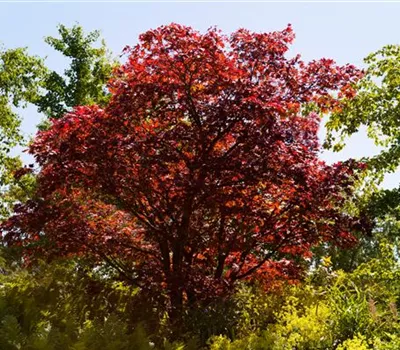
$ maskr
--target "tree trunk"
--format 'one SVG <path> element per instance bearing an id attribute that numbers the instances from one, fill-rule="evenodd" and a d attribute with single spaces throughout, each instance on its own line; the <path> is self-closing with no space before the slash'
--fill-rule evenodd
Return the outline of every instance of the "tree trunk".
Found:
<path id="1" fill-rule="evenodd" d="M 182 332 L 181 327 L 183 323 L 183 290 L 177 283 L 173 283 L 170 288 L 169 294 L 170 304 L 168 314 L 171 327 L 172 335 L 172 339 L 178 339 Z"/>

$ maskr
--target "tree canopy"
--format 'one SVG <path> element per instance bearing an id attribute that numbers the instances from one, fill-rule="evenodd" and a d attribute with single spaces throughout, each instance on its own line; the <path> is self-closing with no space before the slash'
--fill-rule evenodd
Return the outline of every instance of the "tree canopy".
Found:
<path id="1" fill-rule="evenodd" d="M 399 96 L 398 92 L 400 84 L 399 78 L 400 66 L 400 45 L 388 45 L 364 58 L 368 66 L 362 79 L 355 86 L 357 93 L 352 99 L 344 98 L 341 106 L 332 115 L 327 125 L 328 132 L 327 146 L 331 146 L 338 150 L 344 146 L 343 140 L 360 130 L 360 126 L 366 126 L 370 137 L 375 141 L 376 145 L 384 148 L 380 154 L 369 159 L 369 167 L 378 171 L 394 171 L 400 163 L 399 126 L 398 114 L 399 104 Z"/>
<path id="2" fill-rule="evenodd" d="M 60 118 L 68 111 L 75 106 L 96 104 L 101 106 L 107 102 L 109 94 L 105 86 L 110 76 L 113 65 L 110 55 L 106 48 L 104 40 L 101 40 L 101 47 L 95 47 L 100 38 L 100 31 L 94 31 L 86 34 L 81 26 L 77 25 L 70 28 L 59 24 L 58 31 L 60 38 L 48 36 L 44 41 L 71 61 L 69 66 L 62 75 L 54 71 L 49 71 L 44 80 L 45 91 L 36 102 L 39 112 L 43 112 L 50 118 Z"/>
<path id="3" fill-rule="evenodd" d="M 13 178 L 12 173 L 22 165 L 19 157 L 11 156 L 11 151 L 15 146 L 23 144 L 23 138 L 20 131 L 20 123 L 21 121 L 17 112 L 17 108 L 25 107 L 28 102 L 32 102 L 37 100 L 42 79 L 46 71 L 43 61 L 38 57 L 28 55 L 26 48 L 11 49 L 7 50 L 2 48 L 0 50 L 0 192 L 3 200 L 0 203 L 0 217 L 7 214 L 9 210 L 9 187 L 13 182 Z"/>
<path id="4" fill-rule="evenodd" d="M 155 298 L 166 298 L 171 308 L 171 317 L 175 317 L 184 304 L 206 301 L 224 293 L 239 280 L 257 279 L 268 289 L 279 279 L 297 279 L 305 260 L 310 257 L 312 247 L 322 244 L 349 246 L 356 241 L 352 233 L 366 229 L 365 222 L 342 209 L 353 189 L 354 180 L 364 164 L 351 161 L 328 165 L 319 159 L 318 130 L 321 114 L 339 107 L 341 96 L 354 96 L 352 86 L 362 74 L 353 65 L 337 66 L 332 60 L 323 59 L 306 64 L 299 57 L 287 58 L 286 54 L 294 37 L 290 26 L 280 32 L 256 33 L 241 29 L 227 37 L 213 28 L 202 34 L 189 27 L 172 24 L 142 34 L 138 45 L 126 48 L 127 62 L 116 70 L 108 85 L 111 93 L 110 102 L 102 106 L 80 106 L 53 122 L 48 130 L 39 132 L 29 149 L 40 166 L 36 195 L 27 204 L 18 206 L 14 216 L 1 226 L 7 244 L 22 245 L 45 256 L 85 256 L 98 263 L 110 266 L 127 282 L 138 286 Z"/>

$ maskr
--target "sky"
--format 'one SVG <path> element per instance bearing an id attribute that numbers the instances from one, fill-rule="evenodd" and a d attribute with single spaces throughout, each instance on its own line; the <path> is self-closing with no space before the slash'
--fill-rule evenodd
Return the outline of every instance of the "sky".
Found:
<path id="1" fill-rule="evenodd" d="M 400 44 L 400 3 L 322 2 L 317 3 L 293 2 L 260 3 L 250 2 L 216 2 L 212 3 L 186 2 L 117 2 L 80 2 L 24 3 L 15 1 L 5 2 L 0 1 L 0 42 L 7 48 L 28 47 L 29 53 L 45 57 L 49 67 L 60 72 L 65 68 L 66 60 L 42 41 L 45 36 L 57 36 L 57 24 L 71 26 L 78 22 L 87 31 L 99 29 L 114 55 L 118 56 L 126 45 L 134 45 L 139 35 L 147 30 L 173 22 L 191 26 L 202 32 L 215 25 L 227 34 L 241 28 L 259 32 L 282 30 L 290 23 L 297 35 L 289 55 L 301 54 L 305 61 L 326 57 L 334 59 L 339 64 L 351 63 L 364 68 L 363 57 L 387 44 Z M 348 140 L 346 148 L 341 153 L 324 152 L 321 156 L 328 162 L 373 155 L 380 152 L 367 137 L 363 131 Z M 26 136 L 33 135 L 40 118 L 33 108 L 28 108 L 22 112 L 23 119 L 22 128 Z M 383 186 L 387 188 L 397 187 L 400 182 L 400 171 L 386 176 Z M 324 138 L 324 131 L 321 127 L 320 138 Z"/>

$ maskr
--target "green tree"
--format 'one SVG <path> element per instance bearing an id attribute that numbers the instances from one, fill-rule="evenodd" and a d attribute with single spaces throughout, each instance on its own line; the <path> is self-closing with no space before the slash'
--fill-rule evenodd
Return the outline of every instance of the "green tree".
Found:
<path id="1" fill-rule="evenodd" d="M 35 103 L 39 98 L 39 93 L 41 82 L 47 71 L 44 65 L 43 60 L 35 56 L 30 56 L 27 52 L 26 48 L 19 48 L 6 50 L 2 47 L 0 50 L 0 191 L 2 199 L 0 202 L 0 217 L 4 215 L 8 212 L 10 204 L 13 201 L 16 191 L 10 192 L 10 186 L 12 187 L 14 180 L 12 175 L 15 170 L 21 167 L 22 163 L 19 157 L 13 157 L 9 154 L 13 147 L 22 144 L 23 138 L 19 129 L 21 121 L 16 109 L 26 106 L 28 102 Z"/>
<path id="2" fill-rule="evenodd" d="M 102 106 L 108 101 L 109 95 L 107 89 L 105 88 L 113 67 L 113 64 L 103 39 L 99 48 L 93 46 L 100 40 L 100 31 L 94 31 L 86 34 L 81 26 L 76 25 L 69 29 L 63 25 L 59 25 L 58 30 L 59 38 L 49 36 L 45 38 L 45 42 L 63 55 L 72 61 L 69 66 L 62 75 L 54 71 L 49 71 L 46 76 L 44 83 L 45 92 L 35 103 L 38 107 L 39 112 L 43 112 L 48 118 L 59 118 L 75 106 L 96 104 Z"/>
<path id="3" fill-rule="evenodd" d="M 400 67 L 400 45 L 389 45 L 366 57 L 364 61 L 368 65 L 363 78 L 355 86 L 357 93 L 354 98 L 345 98 L 342 102 L 342 107 L 332 114 L 327 124 L 328 134 L 325 146 L 338 150 L 343 148 L 345 139 L 359 131 L 361 126 L 366 126 L 368 135 L 379 146 L 383 148 L 382 152 L 368 160 L 369 168 L 377 172 L 393 172 L 400 164 Z"/>
<path id="4" fill-rule="evenodd" d="M 14 147 L 25 143 L 19 129 L 21 119 L 18 114 L 18 108 L 31 104 L 36 106 L 39 112 L 44 114 L 44 119 L 39 128 L 46 128 L 50 118 L 60 118 L 66 112 L 78 105 L 89 105 L 94 104 L 103 105 L 109 100 L 106 85 L 114 65 L 104 41 L 100 39 L 100 31 L 94 31 L 86 34 L 81 26 L 75 25 L 69 28 L 61 24 L 58 28 L 59 38 L 49 36 L 44 40 L 53 48 L 71 61 L 63 75 L 46 68 L 44 59 L 29 55 L 26 48 L 8 49 L 0 49 L 0 190 L 1 194 L 0 207 L 0 218 L 8 215 L 14 203 L 19 201 L 23 202 L 30 197 L 36 180 L 28 171 L 22 172 L 18 178 L 14 177 L 15 172 L 23 166 L 20 157 L 10 157 L 10 150 Z M 100 47 L 95 46 L 100 40 Z"/>
<path id="5" fill-rule="evenodd" d="M 355 98 L 343 98 L 341 108 L 332 114 L 326 125 L 328 133 L 325 147 L 338 151 L 342 149 L 350 136 L 358 132 L 361 128 L 365 127 L 368 135 L 382 150 L 375 156 L 363 159 L 367 164 L 367 174 L 364 181 L 364 187 L 360 190 L 363 194 L 362 205 L 368 216 L 374 218 L 376 225 L 376 235 L 372 237 L 361 237 L 359 246 L 353 253 L 355 263 L 365 261 L 376 256 L 377 248 L 381 238 L 389 239 L 391 243 L 397 244 L 399 230 L 397 229 L 400 211 L 400 187 L 389 190 L 381 190 L 377 186 L 383 179 L 385 174 L 395 172 L 400 163 L 400 45 L 388 45 L 364 58 L 367 65 L 368 65 L 363 78 L 354 86 L 356 93 Z M 386 229 L 389 225 L 393 229 Z"/>

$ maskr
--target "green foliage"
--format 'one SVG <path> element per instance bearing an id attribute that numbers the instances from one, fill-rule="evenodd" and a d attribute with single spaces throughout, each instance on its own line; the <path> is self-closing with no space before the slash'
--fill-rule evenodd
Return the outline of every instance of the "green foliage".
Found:
<path id="1" fill-rule="evenodd" d="M 355 349 L 360 348 L 395 349 L 393 342 L 399 344 L 397 311 L 400 288 L 400 271 L 392 246 L 381 244 L 381 257 L 361 266 L 352 273 L 330 272 L 321 268 L 312 274 L 321 274 L 327 282 L 325 286 L 312 285 L 315 276 L 310 276 L 306 283 L 296 286 L 287 286 L 273 293 L 267 293 L 256 286 L 242 285 L 230 303 L 219 309 L 214 308 L 214 327 L 218 322 L 222 335 L 212 336 L 209 341 L 209 349 L 274 349 Z M 193 340 L 201 333 L 192 328 L 191 333 L 180 334 L 185 342 L 170 343 L 149 326 L 151 318 L 143 319 L 144 311 L 141 307 L 137 292 L 119 282 L 113 281 L 107 270 L 88 268 L 84 270 L 78 267 L 86 264 L 63 261 L 52 264 L 43 264 L 31 269 L 21 269 L 16 265 L 12 268 L 4 266 L 0 283 L 0 342 L 7 349 L 118 349 L 199 349 L 204 341 L 197 343 Z M 210 325 L 207 335 L 218 334 L 219 330 Z M 197 326 L 203 327 L 197 318 Z"/>
<path id="2" fill-rule="evenodd" d="M 13 172 L 21 166 L 21 161 L 16 157 L 11 157 L 10 152 L 13 147 L 22 144 L 23 138 L 19 130 L 20 122 L 20 118 L 16 112 L 16 108 L 25 107 L 29 101 L 33 103 L 39 98 L 39 89 L 43 78 L 47 71 L 42 60 L 37 57 L 28 55 L 27 50 L 23 48 L 12 49 L 6 50 L 2 48 L 0 50 L 0 194 L 2 198 L 0 202 L 0 218 L 8 213 L 10 205 L 13 202 L 15 193 L 9 193 L 9 188 L 13 183 Z"/>
<path id="3" fill-rule="evenodd" d="M 68 28 L 62 24 L 58 28 L 59 38 L 49 36 L 44 39 L 48 44 L 63 55 L 71 60 L 69 67 L 65 71 L 63 76 L 54 71 L 48 72 L 44 81 L 45 94 L 41 96 L 35 104 L 39 107 L 39 112 L 42 112 L 50 118 L 60 118 L 74 106 L 99 104 L 98 105 L 102 106 L 108 101 L 109 95 L 105 87 L 109 78 L 113 67 L 113 63 L 106 48 L 104 40 L 102 40 L 99 49 L 93 46 L 99 41 L 100 35 L 99 31 L 95 31 L 85 34 L 82 27 L 78 25 Z"/>
<path id="4" fill-rule="evenodd" d="M 10 265 L 10 259 L 3 260 L 0 281 L 0 343 L 3 349 L 73 349 L 78 350 L 105 349 L 110 350 L 139 349 L 152 349 L 151 341 L 145 329 L 152 325 L 151 316 L 144 316 L 150 312 L 137 297 L 137 290 L 111 279 L 106 270 L 88 268 L 82 271 L 83 262 L 60 261 L 49 264 L 42 263 L 31 269 L 21 268 L 15 263 Z M 154 336 L 160 349 L 183 349 L 181 343 L 170 343 Z M 146 327 L 141 326 L 143 320 Z"/>
<path id="5" fill-rule="evenodd" d="M 353 338 L 345 340 L 345 341 L 336 348 L 339 350 L 366 350 L 369 348 L 366 342 L 364 337 L 362 335 L 358 335 Z"/>
<path id="6" fill-rule="evenodd" d="M 46 68 L 44 60 L 37 57 L 28 55 L 27 49 L 23 48 L 0 50 L 0 192 L 1 196 L 0 205 L 0 219 L 8 216 L 15 202 L 23 202 L 32 197 L 32 193 L 35 187 L 35 177 L 29 174 L 18 179 L 14 178 L 14 172 L 23 166 L 19 157 L 10 157 L 9 152 L 14 146 L 23 144 L 23 138 L 19 130 L 20 120 L 16 108 L 32 104 L 38 107 L 38 111 L 44 113 L 46 117 L 38 127 L 45 130 L 49 123 L 48 117 L 60 118 L 73 107 L 79 105 L 90 105 L 94 104 L 103 105 L 108 101 L 108 93 L 106 89 L 106 84 L 110 76 L 114 63 L 110 59 L 103 39 L 99 48 L 93 46 L 99 41 L 100 33 L 96 31 L 85 34 L 82 27 L 77 25 L 70 28 L 60 25 L 57 30 L 61 38 L 49 37 L 45 39 L 48 44 L 71 61 L 63 76 Z"/>
<path id="7" fill-rule="evenodd" d="M 0 342 L 7 349 L 100 349 L 199 349 L 208 341 L 208 348 L 212 350 L 267 349 L 275 350 L 294 349 L 397 349 L 400 344 L 398 318 L 400 287 L 400 267 L 394 246 L 382 240 L 376 258 L 362 264 L 352 272 L 333 271 L 329 257 L 299 285 L 287 285 L 277 290 L 266 292 L 256 285 L 241 284 L 232 298 L 205 307 L 201 310 L 189 310 L 185 327 L 173 330 L 161 315 L 151 315 L 152 310 L 147 310 L 138 290 L 131 288 L 116 280 L 109 270 L 99 266 L 95 268 L 84 261 L 75 262 L 65 261 L 37 265 L 29 269 L 22 269 L 8 257 L 4 262 L 0 279 Z M 171 343 L 167 340 L 170 334 L 179 335 L 181 342 Z"/>
<path id="8" fill-rule="evenodd" d="M 368 135 L 374 140 L 376 144 L 386 148 L 377 156 L 372 158 L 369 162 L 372 167 L 377 170 L 394 171 L 400 163 L 399 122 L 398 116 L 400 107 L 399 102 L 400 96 L 398 91 L 400 84 L 400 45 L 388 45 L 365 58 L 365 62 L 369 64 L 364 77 L 357 85 L 357 94 L 355 98 L 343 101 L 343 109 L 332 115 L 327 125 L 328 133 L 327 145 L 340 150 L 344 142 L 334 145 L 336 138 L 334 133 L 338 133 L 342 140 L 358 131 L 364 124 L 368 129 Z"/>
<path id="9" fill-rule="evenodd" d="M 0 137 L 1 151 L 6 153 L 21 140 L 18 128 L 20 123 L 19 117 L 12 108 L 25 107 L 27 102 L 35 102 L 38 98 L 38 93 L 41 81 L 47 71 L 42 60 L 37 57 L 28 55 L 26 48 L 8 49 L 0 49 Z"/>
<path id="10" fill-rule="evenodd" d="M 210 348 L 214 350 L 227 349 L 231 350 L 242 349 L 342 349 L 394 349 L 399 346 L 399 337 L 398 314 L 400 290 L 400 266 L 393 246 L 383 241 L 379 247 L 379 256 L 361 265 L 351 273 L 330 270 L 326 267 L 322 267 L 312 273 L 304 284 L 287 288 L 279 294 L 267 294 L 253 290 L 251 299 L 270 300 L 276 299 L 274 303 L 269 302 L 270 310 L 264 305 L 265 313 L 252 312 L 255 319 L 250 322 L 244 317 L 243 329 L 246 325 L 255 324 L 261 320 L 259 327 L 250 327 L 251 331 L 240 333 L 232 340 L 222 335 L 210 339 Z M 326 283 L 322 285 L 312 283 L 321 279 Z M 255 310 L 259 309 L 259 303 L 252 302 Z M 244 307 L 242 312 L 249 314 Z M 324 265 L 329 266 L 329 260 Z M 271 310 L 275 315 L 270 316 Z"/>
<path id="11" fill-rule="evenodd" d="M 222 336 L 218 336 L 211 339 L 210 346 L 211 350 L 228 349 L 275 349 L 324 349 L 329 348 L 332 344 L 332 335 L 330 332 L 332 320 L 332 315 L 329 307 L 327 301 L 321 301 L 315 290 L 302 286 L 300 287 L 288 287 L 283 294 L 267 294 L 260 291 L 256 292 L 253 289 L 253 299 L 269 299 L 269 302 L 263 306 L 270 305 L 267 315 L 259 314 L 258 318 L 263 320 L 264 326 L 257 328 L 253 327 L 252 331 L 248 331 L 246 336 L 237 337 L 233 342 Z M 242 327 L 246 324 L 248 320 L 244 319 L 245 323 Z"/>
<path id="12" fill-rule="evenodd" d="M 300 300 L 296 298 L 290 298 L 286 304 L 277 316 L 278 322 L 274 325 L 268 327 L 265 336 L 266 340 L 269 340 L 272 349 L 323 349 L 329 347 L 332 343 L 329 330 L 329 322 L 331 315 L 330 307 L 323 303 L 318 303 L 304 308 L 299 304 Z"/>
<path id="13" fill-rule="evenodd" d="M 398 222 L 400 201 L 399 189 L 385 190 L 380 190 L 376 188 L 376 184 L 382 181 L 385 174 L 395 171 L 400 164 L 400 121 L 399 117 L 400 107 L 400 45 L 388 45 L 366 57 L 365 62 L 368 66 L 365 72 L 365 76 L 356 84 L 355 88 L 357 92 L 354 98 L 344 98 L 339 109 L 331 115 L 327 125 L 328 134 L 325 146 L 335 150 L 342 149 L 347 138 L 357 132 L 362 128 L 366 128 L 368 135 L 382 150 L 377 156 L 363 159 L 369 165 L 363 189 L 364 201 L 364 206 L 369 216 L 376 219 L 379 223 L 378 227 L 387 226 L 387 222 Z M 359 256 L 363 256 L 367 260 L 376 256 L 377 248 L 376 239 L 362 239 Z M 393 244 L 397 244 L 398 238 L 398 228 L 383 231 L 385 237 Z M 382 237 L 382 232 L 377 231 Z M 372 192 L 371 188 L 375 188 Z"/>

